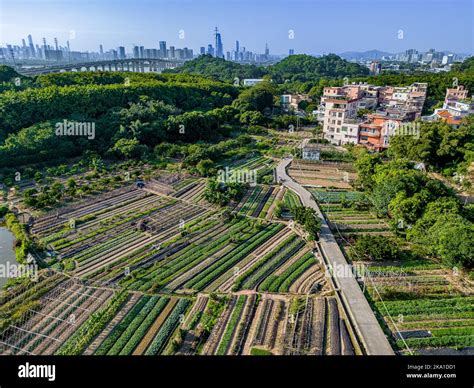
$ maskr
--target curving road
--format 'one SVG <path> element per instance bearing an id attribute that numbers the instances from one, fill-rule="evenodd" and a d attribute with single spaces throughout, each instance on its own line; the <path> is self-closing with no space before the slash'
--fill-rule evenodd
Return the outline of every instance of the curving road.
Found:
<path id="1" fill-rule="evenodd" d="M 348 264 L 344 256 L 320 210 L 316 202 L 309 191 L 289 177 L 286 171 L 288 165 L 292 162 L 292 158 L 284 158 L 277 167 L 277 178 L 280 183 L 292 190 L 300 197 L 304 206 L 313 208 L 322 220 L 320 236 L 320 245 L 322 252 L 333 269 L 333 276 L 335 283 L 339 289 L 342 298 L 357 332 L 368 355 L 393 355 L 394 353 L 368 302 L 367 301 L 356 279 L 351 271 L 338 270 L 348 268 Z"/>

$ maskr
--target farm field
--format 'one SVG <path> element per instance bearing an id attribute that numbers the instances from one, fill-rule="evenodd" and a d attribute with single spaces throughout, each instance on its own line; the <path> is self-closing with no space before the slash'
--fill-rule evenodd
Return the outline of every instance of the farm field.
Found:
<path id="1" fill-rule="evenodd" d="M 354 169 L 351 164 L 347 163 L 325 162 L 308 161 L 306 160 L 294 159 L 290 166 L 289 165 L 288 173 L 295 181 L 305 186 L 314 187 L 346 189 L 351 189 L 350 182 L 354 180 L 356 176 Z"/>
<path id="2" fill-rule="evenodd" d="M 4 309 L 21 300 L 15 320 L 0 336 L 0 350 L 2 354 L 23 354 L 38 355 L 42 354 L 135 355 L 180 354 L 227 355 L 252 354 L 254 348 L 264 349 L 274 354 L 350 354 L 352 347 L 346 340 L 342 319 L 332 297 L 311 295 L 298 297 L 260 293 L 240 294 L 199 294 L 193 297 L 154 295 L 96 286 L 90 283 L 56 274 L 51 276 L 44 276 L 38 283 L 24 289 L 15 295 L 3 295 Z"/>
<path id="3" fill-rule="evenodd" d="M 390 334 L 393 347 L 401 353 L 410 354 L 427 351 L 435 355 L 440 348 L 458 354 L 466 351 L 474 346 L 474 312 L 473 307 L 474 288 L 457 269 L 448 268 L 427 258 L 422 260 L 415 260 L 411 262 L 399 261 L 380 263 L 356 261 L 356 265 L 365 265 L 364 287 L 375 311 L 381 318 Z M 311 189 L 312 194 L 319 204 L 339 244 L 350 258 L 350 246 L 358 236 L 370 234 L 387 236 L 396 239 L 395 235 L 385 220 L 377 217 L 368 210 L 358 210 L 354 203 L 361 198 L 361 194 L 353 191 Z"/>
<path id="4" fill-rule="evenodd" d="M 239 159 L 234 161 L 225 163 L 218 167 L 227 168 L 232 171 L 233 170 L 243 170 L 256 171 L 259 177 L 267 175 L 271 173 L 275 164 L 273 160 L 267 157 L 258 155 L 257 156 L 253 155 L 243 159 Z"/>
<path id="5" fill-rule="evenodd" d="M 130 186 L 112 193 L 106 198 L 101 198 L 85 203 L 80 206 L 72 206 L 46 215 L 36 221 L 31 231 L 47 246 L 58 261 L 56 266 L 78 277 L 105 282 L 130 266 L 150 264 L 157 260 L 157 254 L 162 244 L 181 232 L 188 222 L 203 216 L 203 208 L 197 205 L 168 197 L 152 194 L 145 190 L 140 190 Z M 204 208 L 204 214 L 211 212 Z"/>
<path id="6" fill-rule="evenodd" d="M 392 333 L 396 347 L 403 353 L 415 353 L 434 348 L 447 348 L 460 349 L 465 352 L 474 346 L 474 288 L 455 271 L 434 263 L 414 263 L 410 265 L 388 266 L 373 265 L 368 267 L 371 280 L 366 282 L 369 295 L 375 302 L 375 307 L 386 323 Z M 384 302 L 380 302 L 380 295 Z"/>
<path id="7" fill-rule="evenodd" d="M 146 181 L 138 180 L 57 208 L 36 216 L 29 232 L 46 250 L 45 262 L 50 267 L 42 271 L 39 282 L 13 288 L 2 296 L 6 301 L 3 316 L 0 307 L 1 352 L 8 354 L 161 355 L 235 355 L 268 352 L 272 354 L 351 354 L 357 346 L 348 343 L 343 328 L 344 312 L 338 304 L 315 245 L 305 240 L 287 219 L 291 217 L 290 209 L 302 205 L 297 195 L 279 185 L 263 184 L 251 185 L 241 199 L 220 209 L 204 200 L 206 180 L 189 174 L 158 171 Z M 232 168 L 272 169 L 273 160 L 263 157 L 250 157 L 232 164 Z M 288 214 L 276 215 L 277 204 Z M 340 344 L 347 342 L 347 349 Z"/>
<path id="8" fill-rule="evenodd" d="M 199 308 L 201 314 L 197 320 L 191 323 L 178 354 L 227 355 L 247 355 L 254 354 L 256 349 L 274 355 L 321 355 L 354 354 L 354 349 L 345 327 L 345 320 L 340 317 L 334 297 L 300 297 L 294 298 L 280 295 L 257 294 L 253 293 L 221 297 L 201 298 L 202 304 Z M 216 313 L 212 326 L 209 329 L 209 316 Z"/>
<path id="9" fill-rule="evenodd" d="M 389 235 L 391 234 L 389 226 L 385 220 L 377 217 L 367 209 L 359 209 L 356 202 L 363 197 L 362 193 L 344 190 L 333 190 L 309 189 L 315 199 L 319 204 L 327 219 L 331 228 L 334 232 L 336 237 L 348 237 L 352 235 L 363 234 L 367 233 L 374 234 Z M 343 238 L 339 243 L 344 244 Z"/>
<path id="10" fill-rule="evenodd" d="M 255 187 L 251 187 L 240 201 L 233 206 L 233 210 L 239 214 L 262 219 L 271 219 L 273 215 L 274 203 L 280 192 L 280 187 L 276 186 L 256 185 Z"/>

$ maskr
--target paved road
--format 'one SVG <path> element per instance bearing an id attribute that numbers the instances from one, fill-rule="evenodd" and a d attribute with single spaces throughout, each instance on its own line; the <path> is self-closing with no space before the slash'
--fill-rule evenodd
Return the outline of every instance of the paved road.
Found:
<path id="1" fill-rule="evenodd" d="M 281 161 L 277 167 L 277 173 L 278 181 L 298 194 L 305 206 L 313 208 L 322 220 L 320 236 L 320 245 L 324 255 L 334 270 L 334 278 L 346 306 L 365 349 L 367 354 L 372 355 L 393 355 L 394 353 L 369 304 L 351 271 L 337 271 L 341 268 L 347 268 L 348 264 L 317 204 L 310 193 L 303 187 L 291 179 L 287 174 L 286 169 L 293 159 L 286 158 Z"/>

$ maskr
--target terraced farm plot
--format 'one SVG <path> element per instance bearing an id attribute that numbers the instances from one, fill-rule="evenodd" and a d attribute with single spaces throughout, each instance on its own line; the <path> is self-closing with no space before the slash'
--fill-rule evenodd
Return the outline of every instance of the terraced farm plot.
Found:
<path id="1" fill-rule="evenodd" d="M 6 304 L 17 303 L 16 298 L 38 295 L 38 289 L 45 289 L 44 294 L 34 303 L 25 303 L 21 308 L 21 317 L 12 319 L 0 335 L 0 354 L 29 355 L 76 354 L 100 355 L 161 354 L 169 346 L 189 307 L 193 302 L 188 298 L 153 296 L 90 286 L 76 279 L 69 279 L 61 275 L 55 277 L 48 277 L 41 281 L 30 290 L 8 298 Z"/>
<path id="2" fill-rule="evenodd" d="M 67 211 L 63 211 L 60 217 L 62 221 L 46 225 L 52 216 L 47 216 L 35 223 L 33 231 L 55 251 L 65 269 L 80 277 L 96 280 L 109 281 L 132 265 L 136 267 L 152 264 L 162 255 L 161 244 L 178 235 L 186 224 L 206 214 L 206 210 L 196 205 L 167 197 L 151 194 L 145 191 L 133 189 L 128 192 L 114 196 L 107 200 L 107 208 L 100 201 Z M 75 221 L 74 229 L 65 223 L 67 219 Z"/>
<path id="3" fill-rule="evenodd" d="M 292 191 L 293 190 L 287 189 L 286 188 L 283 198 L 283 202 L 286 208 L 289 209 L 299 206 L 301 206 L 301 201 L 297 194 Z"/>
<path id="4" fill-rule="evenodd" d="M 383 318 L 388 329 L 392 334 L 392 343 L 401 353 L 429 349 L 436 354 L 436 348 L 466 348 L 474 346 L 473 337 L 474 310 L 471 299 L 474 291 L 472 285 L 461 276 L 453 276 L 452 271 L 428 259 L 412 263 L 398 262 L 387 268 L 368 263 L 371 276 L 365 283 L 374 308 Z M 340 245 L 349 253 L 348 248 L 354 238 L 361 235 L 372 234 L 394 236 L 385 220 L 378 218 L 367 210 L 356 210 L 350 207 L 344 207 L 340 196 L 344 196 L 345 204 L 358 197 L 356 193 L 327 192 L 319 190 L 311 190 L 319 203 Z"/>
<path id="5" fill-rule="evenodd" d="M 293 206 L 299 203 L 299 197 L 279 186 L 256 184 L 235 207 L 232 215 L 206 204 L 202 196 L 206 180 L 187 175 L 163 173 L 147 181 L 143 188 L 130 185 L 51 212 L 37 219 L 32 228 L 32 236 L 48 247 L 53 268 L 45 272 L 33 290 L 16 286 L 4 296 L 6 302 L 0 309 L 19 315 L 14 306 L 21 308 L 21 320 L 17 321 L 7 316 L 0 322 L 3 332 L 0 337 L 0 352 L 16 354 L 156 355 L 186 354 L 238 355 L 266 351 L 276 354 L 287 354 L 286 336 L 290 299 L 300 294 L 310 295 L 313 300 L 332 292 L 322 267 L 311 246 L 283 222 L 272 220 L 276 201 L 282 201 Z M 235 165 L 256 168 L 270 161 L 260 156 Z M 270 312 L 261 310 L 267 303 L 275 303 Z"/>
<path id="6" fill-rule="evenodd" d="M 225 281 L 227 276 L 233 273 L 234 267 L 247 258 L 258 246 L 266 241 L 284 227 L 280 224 L 268 224 L 256 228 L 256 221 L 248 219 L 239 219 L 229 222 L 223 222 L 217 219 L 211 220 L 206 217 L 202 217 L 202 221 L 189 228 L 190 233 L 180 237 L 159 251 L 154 262 L 143 266 L 131 266 L 129 275 L 121 274 L 113 281 L 118 281 L 120 285 L 132 289 L 145 292 L 153 291 L 174 292 L 185 292 L 203 290 Z"/>
<path id="7" fill-rule="evenodd" d="M 227 167 L 231 169 L 240 169 L 257 170 L 258 173 L 264 175 L 269 172 L 273 169 L 274 163 L 272 159 L 262 156 L 251 156 L 251 157 L 234 161 L 234 162 L 221 166 L 223 167 Z"/>
<path id="8" fill-rule="evenodd" d="M 356 175 L 351 164 L 343 163 L 317 162 L 295 159 L 294 159 L 289 168 L 288 173 L 294 180 L 303 185 L 313 187 L 345 189 L 350 190 L 351 188 L 350 182 L 356 179 Z"/>
<path id="9" fill-rule="evenodd" d="M 322 204 L 333 204 L 340 203 L 343 201 L 352 202 L 362 197 L 363 193 L 353 191 L 339 190 L 331 190 L 311 189 L 310 191 L 318 202 Z"/>
<path id="10" fill-rule="evenodd" d="M 80 327 L 95 313 L 101 310 L 112 298 L 116 291 L 87 286 L 76 280 L 70 280 L 64 277 L 56 276 L 54 283 L 48 278 L 33 286 L 31 290 L 26 290 L 17 296 L 24 302 L 21 308 L 21 315 L 13 320 L 0 335 L 0 354 L 33 355 L 39 354 L 48 355 L 55 354 Z M 27 303 L 28 295 L 41 296 L 34 302 Z M 46 287 L 43 295 L 38 291 Z M 47 287 L 46 283 L 50 284 L 51 288 Z M 12 298 L 9 303 L 14 303 Z"/>
<path id="11" fill-rule="evenodd" d="M 311 192 L 329 222 L 329 225 L 335 234 L 336 238 L 341 237 L 345 238 L 351 235 L 365 234 L 367 233 L 374 234 L 389 235 L 391 234 L 389 226 L 385 220 L 378 218 L 368 210 L 359 210 L 354 206 L 354 202 L 362 197 L 361 193 L 352 191 L 332 190 L 332 191 L 316 189 L 310 189 Z"/>
<path id="12" fill-rule="evenodd" d="M 182 185 L 176 185 L 175 188 L 177 189 L 173 195 L 173 196 L 187 202 L 199 204 L 203 206 L 209 206 L 209 204 L 205 201 L 204 197 L 204 193 L 206 185 L 205 181 L 201 179 L 189 179 L 184 181 Z"/>
<path id="13" fill-rule="evenodd" d="M 300 251 L 305 245 L 303 241 L 295 234 L 291 234 L 287 237 L 285 236 L 273 244 L 273 248 L 264 255 L 256 257 L 248 267 L 235 281 L 233 288 L 234 290 L 247 289 L 253 289 L 260 288 L 264 290 L 270 289 L 273 282 L 277 283 L 280 279 L 276 279 L 277 275 L 271 275 L 287 262 L 292 260 L 292 257 L 298 255 Z M 287 289 L 291 285 L 291 281 L 281 288 Z M 283 275 L 284 279 L 293 274 L 293 273 Z M 316 264 L 315 260 L 310 264 Z M 291 278 L 290 281 L 295 279 Z"/>
<path id="14" fill-rule="evenodd" d="M 474 346 L 474 290 L 471 285 L 449 269 L 445 269 L 441 265 L 433 263 L 419 263 L 419 265 L 414 264 L 407 268 L 394 266 L 389 267 L 369 266 L 372 281 L 367 282 L 367 287 L 376 308 L 392 332 L 393 340 L 399 350 L 403 352 L 409 352 L 408 348 L 414 351 L 437 348 L 466 348 Z M 380 301 L 380 295 L 385 302 Z"/>
<path id="15" fill-rule="evenodd" d="M 279 187 L 262 185 L 256 185 L 255 187 L 251 187 L 239 202 L 230 207 L 239 214 L 264 219 L 271 219 L 273 210 L 273 205 L 279 191 Z"/>

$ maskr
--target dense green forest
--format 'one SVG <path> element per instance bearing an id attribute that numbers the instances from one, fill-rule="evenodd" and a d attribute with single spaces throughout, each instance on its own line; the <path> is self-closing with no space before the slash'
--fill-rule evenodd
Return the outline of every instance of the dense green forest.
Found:
<path id="1" fill-rule="evenodd" d="M 297 81 L 302 82 L 318 80 L 320 78 L 339 78 L 369 75 L 369 70 L 364 66 L 347 61 L 334 54 L 330 54 L 319 58 L 304 54 L 289 56 L 272 66 L 268 68 L 270 75 L 277 83 L 286 82 L 293 82 Z"/>
<path id="2" fill-rule="evenodd" d="M 265 68 L 254 65 L 240 64 L 222 59 L 223 58 L 216 58 L 209 55 L 202 55 L 195 59 L 184 63 L 184 65 L 176 69 L 169 69 L 164 71 L 164 73 L 187 74 L 197 74 L 214 79 L 234 83 L 235 78 L 237 78 L 239 82 L 245 78 L 260 78 L 268 74 L 267 70 Z"/>
<path id="3" fill-rule="evenodd" d="M 370 154 L 365 152 L 360 154 L 355 164 L 358 174 L 357 186 L 366 192 L 372 208 L 379 217 L 389 217 L 391 228 L 410 242 L 417 244 L 417 248 L 423 254 L 440 258 L 448 265 L 454 266 L 459 265 L 471 268 L 474 264 L 473 258 L 474 246 L 473 234 L 474 230 L 474 217 L 471 206 L 462 207 L 454 192 L 441 182 L 414 168 L 414 164 L 408 160 L 400 157 L 384 162 L 379 154 Z"/>
<path id="4" fill-rule="evenodd" d="M 235 77 L 241 78 L 253 78 L 264 77 L 272 81 L 280 94 L 290 92 L 308 93 L 313 99 L 319 99 L 325 86 L 342 86 L 345 76 L 348 82 L 365 82 L 377 85 L 407 86 L 415 82 L 428 82 L 428 88 L 427 99 L 425 103 L 425 113 L 429 113 L 439 106 L 444 97 L 447 88 L 457 84 L 463 85 L 470 90 L 474 90 L 474 58 L 469 58 L 461 64 L 453 64 L 453 71 L 440 73 L 429 73 L 420 71 L 408 74 L 400 73 L 385 73 L 375 76 L 370 76 L 366 67 L 345 60 L 333 54 L 318 58 L 307 55 L 292 55 L 271 66 L 263 67 L 258 67 L 251 65 L 244 65 L 207 56 L 201 56 L 194 60 L 186 63 L 184 67 L 166 71 L 172 73 L 193 73 L 227 82 L 234 82 Z M 315 109 L 312 103 L 306 111 Z"/>
<path id="5" fill-rule="evenodd" d="M 240 64 L 222 59 L 212 57 L 208 55 L 203 55 L 191 61 L 187 62 L 183 66 L 176 69 L 166 70 L 167 73 L 190 73 L 197 74 L 228 82 L 234 82 L 235 78 L 241 80 L 244 78 L 260 78 L 265 76 L 272 79 L 275 83 L 291 82 L 300 81 L 298 82 L 314 81 L 324 77 L 329 78 L 338 78 L 368 75 L 369 71 L 367 68 L 358 64 L 349 62 L 333 54 L 318 58 L 308 55 L 301 54 L 289 56 L 275 64 L 267 67 L 243 64 Z"/>
<path id="6" fill-rule="evenodd" d="M 302 108 L 310 111 L 316 107 L 323 88 L 329 85 L 342 84 L 344 76 L 355 82 L 371 82 L 377 84 L 405 85 L 415 82 L 428 82 L 428 111 L 441 104 L 447 87 L 453 86 L 454 79 L 472 90 L 474 86 L 474 74 L 469 63 L 457 67 L 457 73 L 384 74 L 376 77 L 367 76 L 367 69 L 331 54 L 320 58 L 303 55 L 293 55 L 272 66 L 262 67 L 243 65 L 206 56 L 187 62 L 183 67 L 163 74 L 108 72 L 73 72 L 42 75 L 33 78 L 23 77 L 7 66 L 0 66 L 0 129 L 0 167 L 4 172 L 30 164 L 60 164 L 89 150 L 107 158 L 126 159 L 145 156 L 158 156 L 163 144 L 175 144 L 183 150 L 173 154 L 186 157 L 189 165 L 195 165 L 202 150 L 191 157 L 185 144 L 216 144 L 243 134 L 265 134 L 265 128 L 286 128 L 297 121 L 295 116 L 284 114 L 279 110 L 279 97 L 283 92 L 300 91 L 308 92 L 315 100 Z M 472 122 L 463 126 L 455 133 L 441 124 L 423 126 L 420 139 L 404 138 L 394 139 L 392 154 L 404 154 L 440 170 L 454 171 L 461 164 L 465 170 L 472 159 Z M 56 136 L 55 125 L 64 120 L 95 124 L 95 139 L 80 136 Z M 257 77 L 264 77 L 268 80 L 252 88 L 234 86 L 234 78 Z M 310 122 L 310 118 L 302 120 L 303 124 Z"/>

